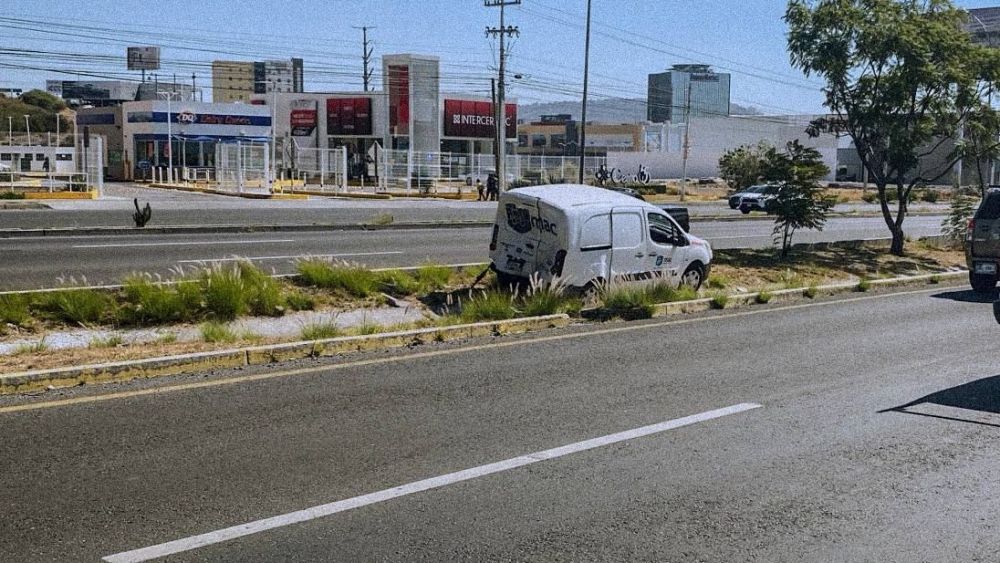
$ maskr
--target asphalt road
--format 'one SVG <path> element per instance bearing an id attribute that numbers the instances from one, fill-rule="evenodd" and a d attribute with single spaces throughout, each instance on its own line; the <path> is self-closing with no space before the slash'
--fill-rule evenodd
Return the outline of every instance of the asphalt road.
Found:
<path id="1" fill-rule="evenodd" d="M 482 262 L 487 260 L 490 230 L 485 228 L 464 229 L 363 231 L 329 231 L 222 234 L 8 238 L 0 241 L 0 289 L 23 289 L 53 287 L 74 280 L 91 284 L 116 283 L 132 272 L 147 272 L 168 277 L 176 267 L 194 268 L 201 261 L 230 260 L 237 256 L 250 258 L 266 269 L 281 273 L 292 273 L 296 256 L 323 255 L 379 267 L 414 266 L 429 262 L 448 264 Z M 772 223 L 766 221 L 712 222 L 694 221 L 691 232 L 710 241 L 716 249 L 772 246 Z M 887 237 L 887 229 L 880 218 L 836 219 L 829 220 L 823 232 L 801 231 L 795 235 L 795 242 L 813 242 Z M 915 215 L 904 223 L 908 234 L 915 237 L 939 234 L 941 217 Z"/>
<path id="2" fill-rule="evenodd" d="M 164 561 L 900 561 L 993 561 L 1000 547 L 994 483 L 1000 480 L 1000 453 L 995 446 L 1000 422 L 1000 375 L 993 353 L 998 330 L 987 303 L 961 289 L 937 288 L 904 295 L 860 297 L 635 324 L 608 324 L 528 336 L 419 347 L 409 351 L 129 384 L 84 388 L 0 401 L 0 538 L 0 561 L 89 561 L 178 540 L 187 549 Z M 226 541 L 225 533 L 190 538 L 267 518 L 270 529 Z M 748 403 L 760 407 L 704 420 L 678 419 Z M 186 381 L 221 385 L 182 390 L 163 387 Z M 158 388 L 159 393 L 141 396 L 99 395 Z M 35 403 L 37 410 L 9 412 L 18 403 Z M 39 404 L 96 397 L 97 402 Z M 132 553 L 108 561 L 141 561 Z M 271 379 L 245 379 L 266 372 Z"/>
<path id="3" fill-rule="evenodd" d="M 394 222 L 467 221 L 492 221 L 495 215 L 495 203 L 483 202 L 416 199 L 397 199 L 382 201 L 312 198 L 308 200 L 285 200 L 265 201 L 146 188 L 128 184 L 107 184 L 104 199 L 92 201 L 51 201 L 46 203 L 51 209 L 25 210 L 0 210 L 0 229 L 29 229 L 107 226 L 132 227 L 133 198 L 139 198 L 140 204 L 149 203 L 154 211 L 149 226 L 231 225 L 243 226 L 356 224 L 373 222 L 378 215 L 392 215 Z M 692 216 L 719 215 L 740 216 L 739 212 L 729 209 L 724 201 L 704 203 L 686 203 Z M 839 204 L 834 211 L 843 212 L 862 211 L 877 212 L 875 205 L 861 204 Z M 924 210 L 946 212 L 947 206 L 920 203 L 912 206 L 913 211 Z"/>

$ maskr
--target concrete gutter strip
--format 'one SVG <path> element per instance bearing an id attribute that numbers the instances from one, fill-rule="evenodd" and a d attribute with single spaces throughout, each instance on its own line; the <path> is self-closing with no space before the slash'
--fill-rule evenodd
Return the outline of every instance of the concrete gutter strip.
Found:
<path id="1" fill-rule="evenodd" d="M 284 361 L 337 355 L 352 352 L 387 349 L 421 344 L 433 341 L 441 342 L 458 339 L 521 333 L 552 328 L 561 328 L 570 325 L 570 316 L 562 314 L 511 320 L 439 327 L 365 336 L 358 336 L 250 347 L 228 350 L 65 368 L 24 372 L 0 376 L 0 394 L 20 393 L 50 388 L 68 387 L 89 383 L 121 381 L 265 364 Z"/>
<path id="2" fill-rule="evenodd" d="M 936 280 L 941 281 L 966 278 L 968 271 L 957 271 L 904 277 L 900 278 L 868 280 L 872 287 L 900 287 L 912 285 L 929 284 Z M 653 316 L 658 317 L 707 311 L 714 307 L 711 298 L 697 300 L 656 304 Z M 818 294 L 829 295 L 834 295 L 858 291 L 858 282 L 825 285 L 816 287 Z M 771 298 L 769 302 L 782 302 L 795 300 L 803 298 L 808 288 L 795 288 L 770 292 Z M 745 306 L 756 303 L 760 293 L 741 293 L 727 296 L 726 308 Z"/>

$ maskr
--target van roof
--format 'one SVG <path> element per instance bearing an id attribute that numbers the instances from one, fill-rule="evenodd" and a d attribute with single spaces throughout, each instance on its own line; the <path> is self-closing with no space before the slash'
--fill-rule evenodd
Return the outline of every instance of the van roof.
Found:
<path id="1" fill-rule="evenodd" d="M 587 205 L 603 204 L 624 205 L 645 207 L 651 205 L 641 200 L 615 191 L 578 184 L 555 184 L 517 188 L 508 193 L 536 198 L 556 207 L 575 207 Z"/>

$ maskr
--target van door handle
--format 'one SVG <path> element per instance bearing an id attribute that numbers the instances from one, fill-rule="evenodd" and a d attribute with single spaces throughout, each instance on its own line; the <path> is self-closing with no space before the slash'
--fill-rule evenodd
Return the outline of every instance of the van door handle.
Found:
<path id="1" fill-rule="evenodd" d="M 641 252 L 635 254 L 635 257 L 640 258 L 645 256 L 645 254 Z"/>

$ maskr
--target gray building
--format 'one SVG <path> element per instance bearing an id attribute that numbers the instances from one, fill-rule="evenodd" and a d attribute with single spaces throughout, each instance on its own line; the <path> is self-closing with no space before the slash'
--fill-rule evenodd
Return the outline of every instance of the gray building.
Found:
<path id="1" fill-rule="evenodd" d="M 696 64 L 683 64 L 674 66 L 665 72 L 648 75 L 647 120 L 654 123 L 684 123 L 688 112 L 693 117 L 725 117 L 730 115 L 730 74 L 712 72 L 710 65 Z"/>
<path id="2" fill-rule="evenodd" d="M 202 91 L 189 83 L 178 83 L 154 81 L 140 82 L 124 80 L 90 81 L 74 80 L 46 80 L 46 91 L 61 98 L 71 107 L 89 106 L 100 107 L 118 106 L 125 102 L 154 100 L 159 99 L 157 92 L 170 92 L 174 94 L 173 99 L 180 100 L 196 101 L 201 99 Z"/>
<path id="3" fill-rule="evenodd" d="M 966 29 L 971 35 L 974 42 L 979 44 L 1000 47 L 1000 7 L 990 7 L 988 8 L 980 8 L 967 10 L 969 18 L 966 24 Z"/>

